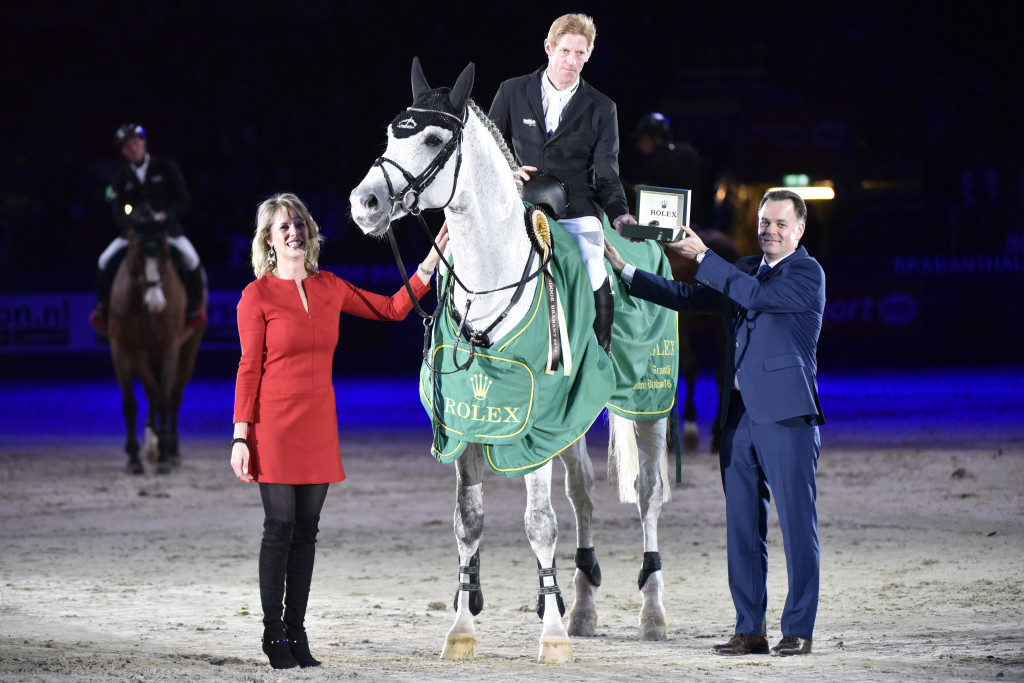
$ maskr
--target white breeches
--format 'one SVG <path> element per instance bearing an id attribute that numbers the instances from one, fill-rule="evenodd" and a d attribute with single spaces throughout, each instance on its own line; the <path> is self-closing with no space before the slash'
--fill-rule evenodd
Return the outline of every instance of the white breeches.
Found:
<path id="1" fill-rule="evenodd" d="M 177 250 L 187 271 L 195 270 L 200 264 L 200 259 L 196 250 L 187 237 L 183 236 L 167 238 L 168 243 Z M 102 253 L 98 260 L 98 266 L 102 271 L 115 253 L 128 246 L 128 240 L 117 236 Z"/>
<path id="2" fill-rule="evenodd" d="M 590 279 L 593 291 L 599 289 L 608 276 L 605 268 L 604 257 L 604 245 L 603 226 L 601 220 L 593 216 L 584 216 L 579 218 L 562 219 L 558 221 L 572 236 L 578 245 Z"/>
<path id="3" fill-rule="evenodd" d="M 170 245 L 177 249 L 181 257 L 186 270 L 191 271 L 195 270 L 200 264 L 200 259 L 194 247 L 187 237 L 182 235 L 175 237 L 168 237 L 167 240 Z"/>
<path id="4" fill-rule="evenodd" d="M 104 270 L 110 260 L 116 252 L 127 247 L 128 245 L 128 240 L 121 237 L 116 237 L 110 244 L 101 254 L 98 260 L 98 266 L 100 270 Z"/>

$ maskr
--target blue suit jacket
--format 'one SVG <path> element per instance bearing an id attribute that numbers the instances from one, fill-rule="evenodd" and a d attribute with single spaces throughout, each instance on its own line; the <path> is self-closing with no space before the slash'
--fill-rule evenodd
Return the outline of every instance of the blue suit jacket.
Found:
<path id="1" fill-rule="evenodd" d="M 777 263 L 760 283 L 753 275 L 761 261 L 761 255 L 744 257 L 731 264 L 712 252 L 707 253 L 696 273 L 697 285 L 672 281 L 637 269 L 634 275 L 629 294 L 676 310 L 691 313 L 718 313 L 724 316 L 728 345 L 734 353 L 726 353 L 721 420 L 727 416 L 729 396 L 736 379 L 750 419 L 756 423 L 776 422 L 799 416 L 808 416 L 813 424 L 824 424 L 816 383 L 816 350 L 825 302 L 825 281 L 823 268 L 800 246 L 794 253 Z"/>

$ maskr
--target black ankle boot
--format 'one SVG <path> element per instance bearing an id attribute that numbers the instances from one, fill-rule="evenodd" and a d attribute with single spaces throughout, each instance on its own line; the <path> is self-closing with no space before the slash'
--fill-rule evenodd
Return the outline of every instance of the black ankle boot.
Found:
<path id="1" fill-rule="evenodd" d="M 308 639 L 304 631 L 300 632 L 293 631 L 289 626 L 286 632 L 288 647 L 292 656 L 302 668 L 321 666 L 321 662 L 313 657 L 309 649 Z"/>
<path id="2" fill-rule="evenodd" d="M 284 629 L 268 629 L 264 630 L 262 649 L 267 656 L 273 669 L 285 669 L 298 667 L 300 664 L 291 652 Z"/>
<path id="3" fill-rule="evenodd" d="M 594 328 L 599 344 L 605 352 L 610 354 L 612 339 L 612 328 L 614 316 L 614 300 L 610 280 L 606 279 L 599 289 L 594 291 L 596 313 Z"/>

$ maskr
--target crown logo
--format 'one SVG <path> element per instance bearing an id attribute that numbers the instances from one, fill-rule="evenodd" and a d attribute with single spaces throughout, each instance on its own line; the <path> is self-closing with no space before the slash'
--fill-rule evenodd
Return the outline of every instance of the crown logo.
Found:
<path id="1" fill-rule="evenodd" d="M 478 373 L 470 379 L 475 401 L 476 400 L 482 400 L 486 399 L 487 393 L 493 381 L 485 375 Z"/>
<path id="2" fill-rule="evenodd" d="M 665 209 L 668 207 L 668 203 L 666 200 L 662 200 L 660 206 L 661 204 L 661 208 Z"/>

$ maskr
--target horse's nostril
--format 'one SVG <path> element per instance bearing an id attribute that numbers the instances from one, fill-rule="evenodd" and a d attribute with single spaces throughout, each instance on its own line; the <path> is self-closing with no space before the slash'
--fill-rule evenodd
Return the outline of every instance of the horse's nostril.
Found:
<path id="1" fill-rule="evenodd" d="M 363 201 L 363 207 L 369 209 L 373 209 L 377 207 L 379 202 L 375 194 L 369 194 Z"/>

